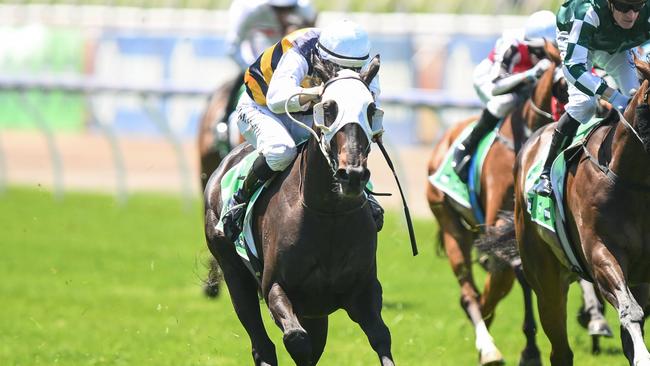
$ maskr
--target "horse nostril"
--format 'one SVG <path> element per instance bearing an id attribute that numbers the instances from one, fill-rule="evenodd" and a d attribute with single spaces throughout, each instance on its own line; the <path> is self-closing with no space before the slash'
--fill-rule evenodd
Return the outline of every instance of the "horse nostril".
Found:
<path id="1" fill-rule="evenodd" d="M 347 170 L 344 168 L 340 168 L 336 171 L 335 175 L 335 179 L 339 182 L 346 182 L 349 180 L 349 176 Z"/>

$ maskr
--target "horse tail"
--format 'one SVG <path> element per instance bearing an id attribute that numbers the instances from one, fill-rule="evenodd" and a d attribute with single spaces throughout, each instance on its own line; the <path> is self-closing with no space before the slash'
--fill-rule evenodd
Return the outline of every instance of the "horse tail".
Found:
<path id="1" fill-rule="evenodd" d="M 446 257 L 446 252 L 443 239 L 443 231 L 439 228 L 437 232 L 437 242 L 435 247 L 437 256 L 443 258 L 441 257 Z"/>
<path id="2" fill-rule="evenodd" d="M 516 243 L 515 232 L 514 215 L 514 211 L 503 211 L 499 213 L 498 217 L 504 224 L 487 228 L 485 235 L 475 241 L 475 246 L 478 251 L 485 254 L 494 259 L 489 261 L 489 266 L 496 269 L 501 268 L 505 266 L 514 268 L 520 264 L 520 258 Z"/>

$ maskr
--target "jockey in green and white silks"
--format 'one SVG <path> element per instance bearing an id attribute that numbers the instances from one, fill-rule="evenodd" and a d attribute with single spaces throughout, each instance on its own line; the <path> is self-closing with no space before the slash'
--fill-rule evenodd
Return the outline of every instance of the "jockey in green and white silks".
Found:
<path id="1" fill-rule="evenodd" d="M 587 123 L 595 114 L 597 107 L 597 96 L 607 101 L 615 108 L 624 110 L 630 99 L 630 90 L 640 87 L 633 61 L 633 49 L 650 39 L 650 10 L 647 4 L 648 0 L 569 0 L 563 4 L 557 14 L 558 36 L 558 43 L 563 61 L 563 71 L 569 85 L 569 103 L 565 106 L 566 112 L 560 119 L 553 135 L 548 156 L 539 180 L 534 188 L 537 194 L 551 196 L 550 170 L 553 161 L 559 152 L 567 146 L 573 138 L 580 123 Z M 600 77 L 590 72 L 594 66 L 598 66 L 614 79 L 618 89 L 611 87 Z"/>
<path id="2" fill-rule="evenodd" d="M 246 92 L 239 100 L 236 110 L 239 130 L 248 142 L 260 152 L 245 180 L 242 188 L 227 202 L 228 210 L 222 219 L 226 236 L 234 241 L 242 230 L 243 218 L 247 204 L 253 193 L 277 172 L 283 171 L 297 156 L 296 144 L 309 138 L 309 132 L 296 124 L 285 114 L 285 102 L 289 112 L 294 113 L 294 117 L 308 126 L 313 126 L 312 106 L 320 97 L 323 87 L 313 68 L 313 61 L 317 58 L 321 62 L 334 64 L 336 68 L 345 68 L 360 71 L 369 65 L 370 42 L 366 31 L 354 22 L 343 20 L 322 28 L 306 28 L 293 32 L 263 52 L 255 62 L 248 67 L 244 77 Z M 369 203 L 379 230 L 383 221 L 383 210 L 375 199 L 369 196 Z M 369 88 L 376 101 L 381 91 L 377 75 L 370 83 Z M 373 129 L 382 129 L 379 122 Z M 303 93 L 298 97 L 291 97 L 297 93 Z"/>

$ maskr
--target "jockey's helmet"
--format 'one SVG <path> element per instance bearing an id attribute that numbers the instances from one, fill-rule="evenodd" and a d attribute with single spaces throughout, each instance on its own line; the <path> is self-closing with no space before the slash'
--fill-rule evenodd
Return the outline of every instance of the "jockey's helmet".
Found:
<path id="1" fill-rule="evenodd" d="M 267 3 L 272 6 L 277 7 L 293 7 L 297 6 L 298 2 L 298 0 L 267 0 Z"/>
<path id="2" fill-rule="evenodd" d="M 607 0 L 613 7 L 615 9 L 621 12 L 626 13 L 631 10 L 633 10 L 636 12 L 640 11 L 646 3 L 646 0 Z"/>
<path id="3" fill-rule="evenodd" d="M 556 33 L 556 18 L 555 14 L 547 10 L 541 10 L 543 11 L 538 11 L 529 16 L 525 23 L 524 32 L 524 39 L 527 45 L 540 47 L 543 46 L 545 39 L 557 46 Z"/>
<path id="4" fill-rule="evenodd" d="M 317 44 L 318 54 L 322 60 L 329 61 L 342 67 L 347 68 L 359 68 L 366 64 L 369 57 L 370 43 L 367 32 L 356 23 L 348 20 L 343 20 L 331 24 L 322 29 Z"/>

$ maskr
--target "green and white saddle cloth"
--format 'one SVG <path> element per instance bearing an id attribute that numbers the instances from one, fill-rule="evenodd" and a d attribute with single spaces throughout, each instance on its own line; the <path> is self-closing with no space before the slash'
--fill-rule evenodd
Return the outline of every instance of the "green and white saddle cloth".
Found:
<path id="1" fill-rule="evenodd" d="M 533 188 L 537 181 L 542 170 L 550 145 L 544 146 L 545 154 L 539 154 L 538 158 L 526 173 L 526 178 L 524 188 L 526 193 L 527 211 L 532 221 L 537 224 L 541 235 L 550 245 L 556 256 L 562 261 L 564 265 L 580 275 L 584 273 L 583 266 L 573 248 L 576 247 L 570 242 L 567 231 L 564 201 L 564 192 L 568 158 L 580 148 L 590 132 L 604 120 L 603 118 L 594 118 L 589 123 L 581 125 L 578 129 L 575 137 L 568 148 L 559 153 L 552 166 L 551 173 L 551 180 L 554 194 L 550 197 L 544 197 L 535 193 Z"/>
<path id="2" fill-rule="evenodd" d="M 220 217 L 222 218 L 227 211 L 227 204 L 232 196 L 242 187 L 245 176 L 246 177 L 259 153 L 256 149 L 247 155 L 239 162 L 228 170 L 224 175 L 220 183 L 221 187 L 221 197 L 223 204 Z M 251 254 L 254 258 L 259 259 L 258 253 L 254 244 L 251 226 L 252 209 L 256 200 L 266 186 L 266 184 L 253 194 L 247 207 L 244 219 L 244 223 L 242 232 L 234 243 L 237 253 L 249 267 L 251 260 Z M 223 231 L 223 224 L 220 218 L 216 229 Z"/>
<path id="3" fill-rule="evenodd" d="M 494 142 L 502 123 L 501 120 L 494 129 L 481 140 L 470 163 L 468 178 L 468 182 L 464 183 L 457 175 L 452 167 L 453 155 L 455 149 L 472 131 L 476 122 L 469 124 L 456 139 L 448 150 L 439 168 L 428 179 L 431 184 L 445 193 L 448 197 L 452 199 L 452 203 L 457 211 L 461 214 L 467 223 L 475 227 L 484 224 L 484 214 L 479 199 L 481 191 L 480 178 L 482 167 L 490 147 Z"/>

